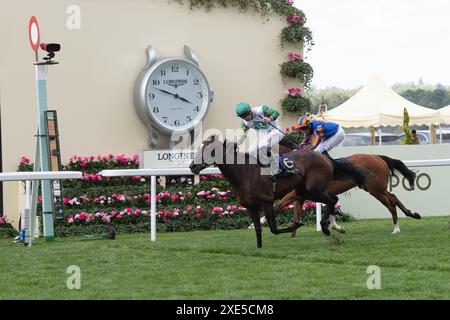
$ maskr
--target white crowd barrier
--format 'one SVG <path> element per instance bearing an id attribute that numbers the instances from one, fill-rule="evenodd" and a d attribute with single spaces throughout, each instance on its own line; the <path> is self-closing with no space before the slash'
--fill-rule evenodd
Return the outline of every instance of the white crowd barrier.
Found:
<path id="1" fill-rule="evenodd" d="M 18 229 L 25 229 L 24 242 L 24 246 L 31 246 L 34 237 L 35 221 L 36 217 L 32 213 L 30 206 L 32 201 L 31 188 L 31 181 L 42 180 L 51 180 L 74 179 L 82 179 L 82 172 L 74 171 L 40 171 L 38 172 L 4 172 L 0 173 L 0 181 L 4 182 L 9 181 L 26 181 L 26 203 L 25 208 L 21 214 L 21 224 Z M 37 194 L 37 187 L 36 192 Z"/>

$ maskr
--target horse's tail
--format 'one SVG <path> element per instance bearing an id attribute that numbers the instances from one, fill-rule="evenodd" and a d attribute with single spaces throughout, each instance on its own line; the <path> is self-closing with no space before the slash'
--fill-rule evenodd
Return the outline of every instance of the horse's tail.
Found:
<path id="1" fill-rule="evenodd" d="M 414 186 L 416 175 L 416 173 L 406 167 L 406 166 L 401 160 L 389 158 L 389 157 L 381 155 L 377 155 L 386 163 L 390 170 L 392 175 L 394 175 L 396 171 L 400 172 L 408 181 L 410 185 L 411 189 L 412 188 L 416 187 Z"/>
<path id="2" fill-rule="evenodd" d="M 361 188 L 363 188 L 368 175 L 365 171 L 351 164 L 348 160 L 344 158 L 334 159 L 328 154 L 328 151 L 323 153 L 329 158 L 333 165 L 334 173 L 333 178 L 337 180 L 350 180 L 354 182 Z"/>

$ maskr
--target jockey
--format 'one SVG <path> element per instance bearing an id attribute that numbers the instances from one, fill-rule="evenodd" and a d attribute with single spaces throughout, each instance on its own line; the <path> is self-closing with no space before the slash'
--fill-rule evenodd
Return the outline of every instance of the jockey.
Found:
<path id="1" fill-rule="evenodd" d="M 321 153 L 326 153 L 335 147 L 344 140 L 345 132 L 339 124 L 323 120 L 314 120 L 307 116 L 301 116 L 298 120 L 296 126 L 296 130 L 302 132 L 305 136 L 300 145 L 300 149 L 311 150 Z"/>
<path id="2" fill-rule="evenodd" d="M 269 148 L 278 143 L 283 137 L 283 131 L 280 126 L 277 119 L 279 117 L 280 113 L 273 108 L 266 105 L 251 108 L 249 104 L 245 102 L 239 102 L 236 107 L 236 113 L 238 117 L 242 119 L 241 124 L 241 128 L 243 129 L 244 133 L 239 140 L 237 144 L 242 144 L 245 140 L 250 128 L 257 130 L 265 134 L 263 138 L 256 141 L 251 145 L 248 151 L 250 155 L 257 157 L 258 150 L 263 147 L 267 147 Z M 278 167 L 276 171 L 272 170 L 272 175 L 278 174 Z M 273 154 L 274 158 L 276 159 L 278 155 Z"/>

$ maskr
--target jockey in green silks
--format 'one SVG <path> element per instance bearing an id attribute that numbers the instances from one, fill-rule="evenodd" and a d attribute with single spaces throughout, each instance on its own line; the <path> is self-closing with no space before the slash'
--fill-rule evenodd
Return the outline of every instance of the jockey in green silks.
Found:
<path id="1" fill-rule="evenodd" d="M 250 128 L 254 129 L 265 135 L 253 143 L 250 147 L 248 151 L 250 155 L 257 157 L 258 150 L 263 147 L 271 148 L 273 145 L 278 144 L 283 137 L 283 131 L 280 126 L 277 119 L 279 117 L 280 113 L 275 109 L 266 105 L 259 106 L 251 108 L 249 104 L 245 102 L 239 102 L 236 107 L 236 115 L 242 119 L 241 124 L 241 128 L 243 129 L 244 133 L 239 140 L 237 144 L 242 144 L 245 140 Z M 272 170 L 272 175 L 278 173 L 278 165 L 276 170 Z M 277 155 L 272 155 L 277 159 Z"/>

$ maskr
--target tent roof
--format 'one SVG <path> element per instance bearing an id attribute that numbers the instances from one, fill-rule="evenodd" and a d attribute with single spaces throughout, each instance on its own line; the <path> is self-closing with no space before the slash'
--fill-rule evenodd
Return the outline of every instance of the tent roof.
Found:
<path id="1" fill-rule="evenodd" d="M 438 110 L 440 114 L 441 118 L 441 123 L 450 124 L 450 105 L 445 107 L 444 107 Z"/>
<path id="2" fill-rule="evenodd" d="M 410 119 L 409 125 L 428 125 L 440 123 L 440 116 L 438 111 L 417 105 L 405 99 L 388 87 L 380 77 L 374 75 L 369 80 L 364 87 L 348 100 L 339 106 L 329 111 L 327 115 L 327 120 L 339 123 L 344 127 L 364 127 L 375 126 L 373 127 L 403 125 L 403 113 L 406 106 Z"/>

